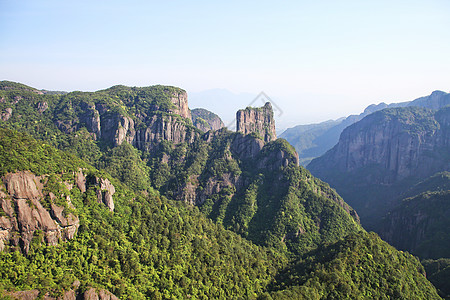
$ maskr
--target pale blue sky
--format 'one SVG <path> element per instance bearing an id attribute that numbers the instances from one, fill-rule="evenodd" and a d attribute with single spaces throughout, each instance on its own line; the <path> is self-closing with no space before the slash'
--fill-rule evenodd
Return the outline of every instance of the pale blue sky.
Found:
<path id="1" fill-rule="evenodd" d="M 406 101 L 429 94 L 435 89 L 450 91 L 450 1 L 245 1 L 189 1 L 39 1 L 0 0 L 0 80 L 18 81 L 39 88 L 58 90 L 98 90 L 117 84 L 136 86 L 163 84 L 179 86 L 192 93 L 221 87 L 236 93 L 258 94 L 262 90 L 275 100 L 285 113 L 280 121 L 285 126 L 320 121 L 359 112 L 370 103 Z"/>

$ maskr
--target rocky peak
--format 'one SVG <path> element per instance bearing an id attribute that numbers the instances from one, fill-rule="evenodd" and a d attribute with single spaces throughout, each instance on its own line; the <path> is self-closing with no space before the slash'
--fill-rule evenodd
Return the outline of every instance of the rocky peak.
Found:
<path id="1" fill-rule="evenodd" d="M 273 141 L 277 139 L 275 128 L 275 122 L 273 114 L 273 110 L 269 101 L 264 106 L 260 108 L 256 108 L 248 107 L 243 110 L 239 110 L 236 115 L 237 123 L 237 132 L 245 134 L 249 134 L 253 133 L 262 138 L 264 142 L 268 142 Z"/>
<path id="2" fill-rule="evenodd" d="M 186 91 L 182 90 L 177 92 L 173 92 L 171 95 L 171 100 L 173 104 L 174 104 L 176 108 L 173 112 L 187 119 L 191 119 L 191 112 L 188 106 L 188 96 Z"/>

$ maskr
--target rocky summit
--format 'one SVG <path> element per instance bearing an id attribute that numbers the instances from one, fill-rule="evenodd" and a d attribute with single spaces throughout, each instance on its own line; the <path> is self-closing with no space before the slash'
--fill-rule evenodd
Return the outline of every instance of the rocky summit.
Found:
<path id="1" fill-rule="evenodd" d="M 260 108 L 256 108 L 248 107 L 243 110 L 239 110 L 236 115 L 237 125 L 236 123 L 237 132 L 245 134 L 250 134 L 252 133 L 259 137 L 266 142 L 273 141 L 277 139 L 275 127 L 275 123 L 272 106 L 268 101 L 264 106 Z"/>

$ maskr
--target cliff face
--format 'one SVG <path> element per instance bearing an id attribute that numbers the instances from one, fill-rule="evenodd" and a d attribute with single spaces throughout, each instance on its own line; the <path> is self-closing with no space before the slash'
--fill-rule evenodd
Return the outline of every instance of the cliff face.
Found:
<path id="1" fill-rule="evenodd" d="M 147 150 L 163 140 L 174 142 L 175 144 L 183 142 L 192 142 L 198 134 L 191 125 L 191 113 L 188 107 L 187 94 L 184 90 L 174 88 L 157 86 L 142 89 L 136 88 L 114 87 L 105 91 L 100 91 L 92 94 L 76 92 L 62 96 L 59 106 L 56 107 L 53 120 L 60 130 L 66 133 L 72 133 L 84 127 L 93 135 L 94 139 L 100 139 L 115 146 L 121 145 L 124 141 L 141 150 Z M 94 97 L 100 97 L 106 100 L 96 101 Z"/>
<path id="2" fill-rule="evenodd" d="M 28 172 L 21 172 L 8 174 L 2 178 L 7 192 L 0 191 L 0 196 L 1 206 L 5 215 L 0 218 L 0 249 L 3 250 L 5 243 L 11 242 L 12 245 L 19 246 L 24 252 L 28 252 L 32 240 L 37 230 L 43 231 L 43 238 L 48 245 L 57 245 L 59 240 L 65 240 L 73 238 L 79 226 L 79 219 L 73 214 L 69 212 L 73 207 L 68 197 L 67 200 L 67 208 L 52 203 L 49 208 L 44 208 L 41 202 L 44 198 L 43 188 L 46 178 L 42 176 L 38 177 Z M 57 196 L 51 193 L 46 195 L 51 198 L 55 198 Z"/>
<path id="3" fill-rule="evenodd" d="M 450 104 L 450 94 L 440 91 L 434 91 L 431 95 L 422 97 L 412 101 L 388 104 L 383 102 L 378 104 L 373 104 L 369 106 L 360 115 L 353 115 L 333 121 L 328 121 L 317 124 L 299 125 L 288 129 L 279 136 L 284 138 L 294 146 L 298 152 L 300 157 L 300 163 L 306 166 L 313 159 L 321 156 L 334 147 L 337 143 L 341 134 L 345 128 L 359 121 L 370 114 L 387 108 L 404 107 L 420 107 L 438 110 Z"/>
<path id="4" fill-rule="evenodd" d="M 443 118 L 436 119 L 434 113 L 428 110 L 404 108 L 400 109 L 392 109 L 371 115 L 344 130 L 338 144 L 324 156 L 312 162 L 309 167 L 312 172 L 319 175 L 331 166 L 338 172 L 353 172 L 366 167 L 377 166 L 382 172 L 367 179 L 371 182 L 387 184 L 413 176 L 424 178 L 433 174 L 441 168 L 446 168 L 450 166 L 441 164 L 446 157 L 438 157 L 429 154 L 437 149 L 445 149 L 450 141 L 448 135 L 445 131 L 449 123 Z"/>
<path id="5" fill-rule="evenodd" d="M 206 132 L 210 130 L 218 130 L 226 126 L 224 124 L 222 121 L 219 116 L 205 109 L 200 108 L 196 108 L 191 111 L 192 115 L 192 119 L 193 125 L 203 132 Z"/>
<path id="6" fill-rule="evenodd" d="M 412 185 L 440 171 L 450 170 L 450 163 L 448 155 L 450 142 L 449 127 L 450 108 L 444 108 L 436 112 L 426 109 L 414 107 L 407 107 L 383 110 L 372 114 L 344 130 L 337 145 L 321 157 L 314 160 L 308 165 L 308 169 L 316 176 L 329 183 L 360 213 L 363 223 L 366 217 L 370 218 L 385 213 L 399 202 L 398 197 Z"/>
<path id="7" fill-rule="evenodd" d="M 226 128 L 216 131 L 209 131 L 193 144 L 171 149 L 163 149 L 152 165 L 152 181 L 160 185 L 155 187 L 168 197 L 195 205 L 213 220 L 245 236 L 258 244 L 275 243 L 291 243 L 303 248 L 305 244 L 315 243 L 308 238 L 318 232 L 332 232 L 328 229 L 336 224 L 327 223 L 330 215 L 338 215 L 351 232 L 355 229 L 359 220 L 357 214 L 327 185 L 314 178 L 305 170 L 298 166 L 298 156 L 294 148 L 282 139 L 266 143 L 254 135 L 230 132 Z M 309 212 L 325 205 L 314 218 Z M 309 199 L 309 195 L 315 195 L 311 201 L 302 202 L 305 197 Z M 176 177 L 177 172 L 183 177 Z M 272 236 L 267 232 L 274 232 Z"/>
<path id="8" fill-rule="evenodd" d="M 273 110 L 269 101 L 261 108 L 251 108 L 249 107 L 244 110 L 239 110 L 236 115 L 237 125 L 237 132 L 245 134 L 249 134 L 253 133 L 262 138 L 266 142 L 273 141 L 277 139 L 275 127 L 275 123 L 273 115 Z"/>
<path id="9" fill-rule="evenodd" d="M 78 173 L 74 174 L 75 184 L 66 182 L 60 182 L 59 186 L 65 186 L 59 192 L 51 191 L 49 187 L 53 185 L 52 177 L 47 175 L 37 176 L 28 171 L 6 174 L 2 179 L 4 190 L 0 192 L 0 204 L 3 214 L 0 218 L 0 251 L 8 244 L 14 247 L 18 247 L 27 254 L 33 239 L 37 237 L 49 245 L 56 245 L 60 242 L 74 238 L 80 224 L 79 219 L 76 215 L 75 208 L 72 204 L 69 193 L 72 188 L 77 187 L 83 194 L 89 186 L 93 186 L 97 193 L 99 203 L 104 203 L 112 212 L 114 208 L 113 196 L 115 189 L 108 179 L 94 177 L 92 183 L 87 180 L 81 169 Z M 42 236 L 36 235 L 42 231 Z"/>
<path id="10" fill-rule="evenodd" d="M 298 167 L 298 154 L 284 139 L 276 139 L 274 118 L 270 102 L 261 108 L 248 108 L 237 113 L 238 133 L 233 133 L 224 128 L 216 131 L 211 130 L 202 135 L 199 130 L 193 127 L 189 116 L 185 94 L 181 89 L 161 86 L 142 88 L 116 87 L 93 93 L 76 92 L 50 97 L 46 95 L 25 95 L 21 92 L 1 93 L 8 105 L 0 105 L 0 109 L 13 105 L 13 112 L 7 124 L 22 124 L 40 138 L 49 139 L 52 143 L 73 150 L 72 143 L 82 148 L 80 152 L 85 156 L 85 148 L 91 147 L 102 155 L 114 155 L 114 160 L 105 159 L 98 164 L 104 167 L 111 163 L 124 177 L 132 178 L 136 175 L 148 177 L 147 181 L 164 196 L 196 205 L 212 219 L 260 244 L 279 243 L 290 243 L 295 248 L 313 247 L 321 238 L 322 233 L 328 241 L 358 228 L 357 217 L 343 200 L 324 183 L 314 178 L 305 170 Z M 103 203 L 113 210 L 111 199 L 114 189 L 100 179 L 80 177 L 76 180 L 88 195 L 97 195 L 97 201 Z M 126 142 L 145 152 L 121 159 L 119 153 L 113 154 L 114 150 L 102 154 L 102 147 L 117 146 Z M 121 172 L 123 161 L 133 164 L 137 159 L 139 172 Z M 35 108 L 26 124 L 19 116 L 31 108 Z M 42 127 L 36 127 L 34 120 L 43 120 Z M 15 96 L 25 97 L 15 104 Z M 52 140 L 60 135 L 62 143 Z M 96 163 L 97 157 L 87 157 Z M 338 222 L 343 224 L 336 232 Z"/>

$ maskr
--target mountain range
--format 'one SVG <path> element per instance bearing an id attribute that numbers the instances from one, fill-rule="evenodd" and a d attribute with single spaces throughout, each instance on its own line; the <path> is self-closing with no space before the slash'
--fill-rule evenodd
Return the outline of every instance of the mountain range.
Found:
<path id="1" fill-rule="evenodd" d="M 424 267 L 414 255 L 396 250 L 373 233 L 366 232 L 360 224 L 357 212 L 326 183 L 316 178 L 299 164 L 298 154 L 286 140 L 276 138 L 273 112 L 270 103 L 261 108 L 245 108 L 236 113 L 236 131 L 195 126 L 185 90 L 168 86 L 136 87 L 116 86 L 96 92 L 46 93 L 18 83 L 2 81 L 0 85 L 0 138 L 1 180 L 0 241 L 0 293 L 11 298 L 84 299 L 204 298 L 289 299 L 381 298 L 440 299 L 437 290 L 427 279 Z M 446 118 L 446 114 L 424 110 L 416 113 L 431 122 L 427 130 Z M 203 112 L 195 115 L 208 123 Z"/>
<path id="2" fill-rule="evenodd" d="M 450 240 L 446 229 L 449 225 L 448 213 L 450 202 L 450 178 L 447 174 L 450 170 L 450 108 L 447 101 L 447 94 L 434 92 L 430 97 L 420 98 L 414 103 L 428 108 L 410 105 L 380 110 L 368 115 L 359 121 L 344 129 L 337 144 L 322 156 L 312 160 L 308 167 L 312 174 L 329 183 L 358 213 L 365 228 L 376 231 L 385 240 L 399 249 L 409 251 L 426 261 L 426 266 L 436 266 L 437 262 L 445 262 L 450 256 L 447 250 Z M 442 268 L 434 271 L 442 294 L 448 297 L 449 293 L 448 278 L 448 264 L 444 263 Z"/>
<path id="3" fill-rule="evenodd" d="M 335 120 L 326 121 L 318 124 L 300 125 L 287 129 L 279 136 L 285 139 L 294 146 L 299 154 L 300 162 L 302 165 L 307 166 L 311 160 L 324 154 L 335 145 L 336 145 L 343 130 L 347 127 L 369 115 L 374 112 L 388 108 L 403 107 L 422 107 L 432 109 L 437 109 L 450 104 L 450 94 L 440 91 L 434 91 L 428 96 L 418 98 L 412 101 L 388 104 L 383 103 L 369 105 L 360 115 L 353 115 Z"/>

